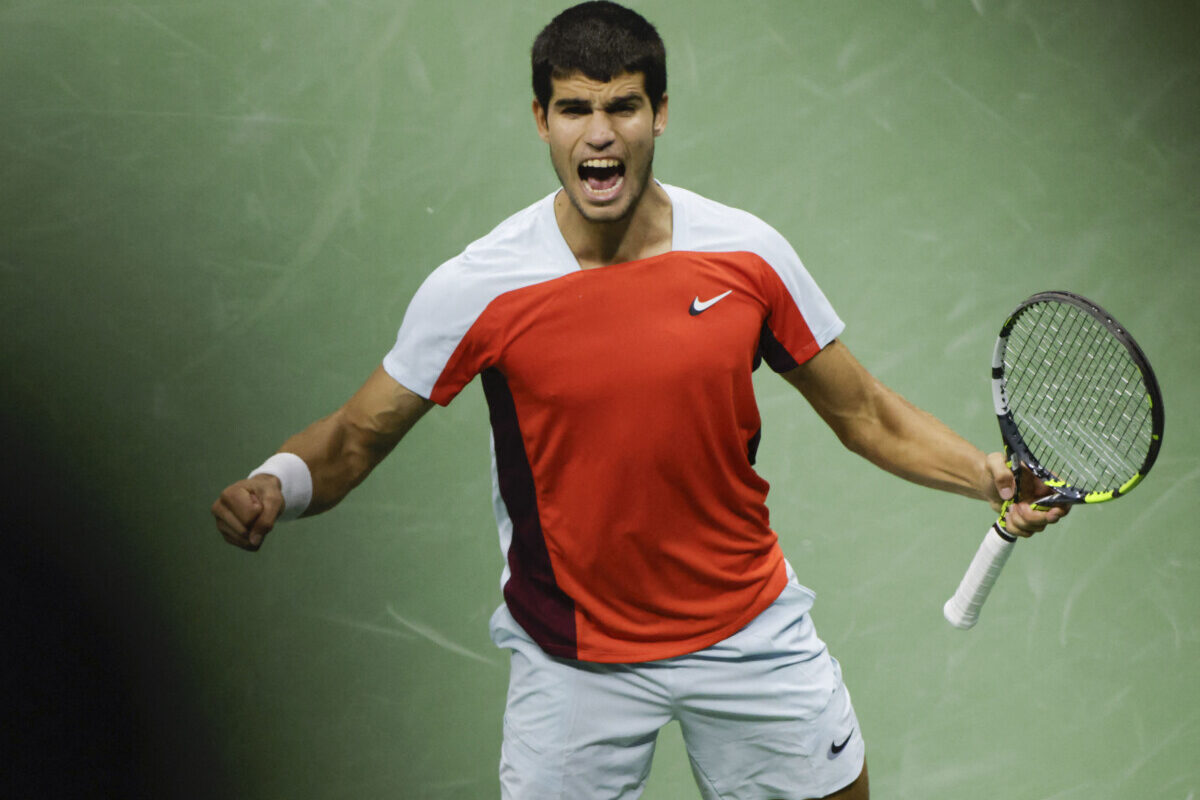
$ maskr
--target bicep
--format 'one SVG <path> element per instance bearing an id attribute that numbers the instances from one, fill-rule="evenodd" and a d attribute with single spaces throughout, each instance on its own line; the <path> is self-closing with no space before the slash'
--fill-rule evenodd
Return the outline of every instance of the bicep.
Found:
<path id="1" fill-rule="evenodd" d="M 884 388 L 857 360 L 840 340 L 834 340 L 809 360 L 781 375 L 802 394 L 813 408 L 844 442 L 853 441 L 855 432 L 865 424 L 878 421 L 878 400 Z"/>
<path id="2" fill-rule="evenodd" d="M 338 412 L 341 422 L 364 445 L 373 450 L 389 451 L 433 405 L 431 401 L 411 391 L 392 378 L 383 367 L 379 366 Z"/>

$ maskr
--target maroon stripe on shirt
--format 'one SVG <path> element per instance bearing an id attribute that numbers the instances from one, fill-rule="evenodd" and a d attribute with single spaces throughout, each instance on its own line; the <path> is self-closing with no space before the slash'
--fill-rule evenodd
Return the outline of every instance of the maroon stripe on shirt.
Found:
<path id="1" fill-rule="evenodd" d="M 481 380 L 489 408 L 495 451 L 499 491 L 514 527 L 507 557 L 511 576 L 503 588 L 506 604 L 514 618 L 542 649 L 552 655 L 573 659 L 577 658 L 577 640 L 574 602 L 557 584 L 540 521 L 533 475 L 526 452 L 513 397 L 505 377 L 497 368 L 488 368 L 481 373 Z"/>

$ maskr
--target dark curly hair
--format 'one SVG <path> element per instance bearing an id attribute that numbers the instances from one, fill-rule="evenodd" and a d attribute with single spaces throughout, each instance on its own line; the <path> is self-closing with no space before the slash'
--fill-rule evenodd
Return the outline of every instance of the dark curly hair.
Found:
<path id="1" fill-rule="evenodd" d="M 623 73 L 642 73 L 651 108 L 656 112 L 667 87 L 665 48 L 655 27 L 636 12 L 607 0 L 594 0 L 568 8 L 553 19 L 535 39 L 531 53 L 533 91 L 542 108 L 548 109 L 552 92 L 552 78 L 564 78 L 578 72 L 592 79 L 606 82 Z"/>

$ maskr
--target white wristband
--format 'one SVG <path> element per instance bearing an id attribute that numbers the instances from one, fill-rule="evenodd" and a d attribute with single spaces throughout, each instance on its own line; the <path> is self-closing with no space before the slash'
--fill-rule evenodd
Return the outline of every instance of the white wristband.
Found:
<path id="1" fill-rule="evenodd" d="M 261 474 L 272 474 L 280 480 L 284 503 L 284 508 L 276 521 L 287 521 L 296 519 L 305 511 L 312 499 L 313 486 L 311 474 L 304 460 L 293 453 L 281 452 L 270 457 L 259 467 L 250 473 L 249 478 Z"/>

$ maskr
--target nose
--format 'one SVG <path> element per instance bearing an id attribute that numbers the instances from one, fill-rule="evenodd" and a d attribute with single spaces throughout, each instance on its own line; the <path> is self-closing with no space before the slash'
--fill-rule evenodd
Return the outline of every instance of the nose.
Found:
<path id="1" fill-rule="evenodd" d="M 585 140 L 591 147 L 597 150 L 604 150 L 613 143 L 615 137 L 609 115 L 601 111 L 595 111 L 589 117 Z"/>

